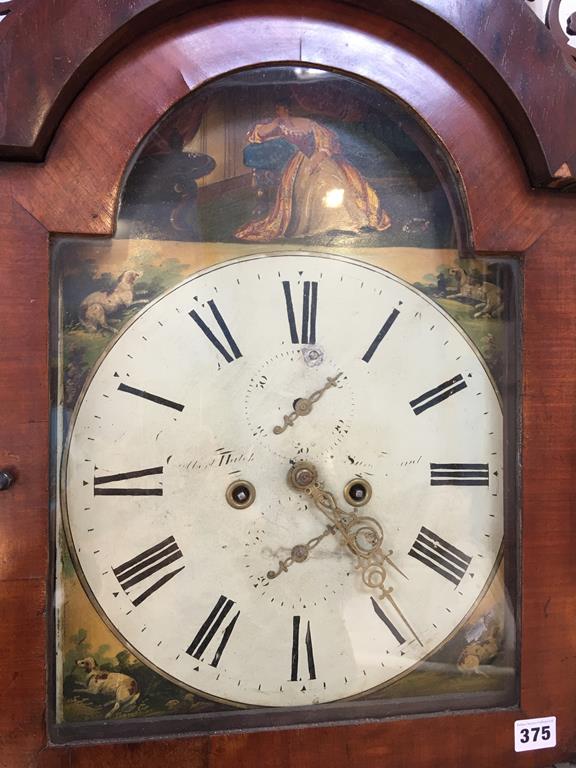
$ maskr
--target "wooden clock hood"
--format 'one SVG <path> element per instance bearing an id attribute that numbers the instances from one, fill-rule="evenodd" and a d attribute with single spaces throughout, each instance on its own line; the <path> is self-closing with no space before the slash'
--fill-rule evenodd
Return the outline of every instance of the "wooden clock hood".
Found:
<path id="1" fill-rule="evenodd" d="M 364 10 L 395 21 L 438 45 L 478 82 L 499 108 L 521 151 L 534 185 L 547 185 L 565 162 L 572 170 L 576 162 L 576 133 L 570 129 L 576 122 L 576 73 L 570 69 L 554 37 L 519 0 L 378 0 L 353 0 L 337 5 Z M 13 0 L 2 7 L 9 12 L 0 28 L 0 157 L 37 161 L 45 156 L 50 140 L 68 106 L 93 74 L 132 40 L 183 13 L 209 6 L 216 12 L 223 7 L 238 15 L 301 15 L 292 3 L 220 3 L 213 0 L 138 0 L 128 3 L 121 0 L 98 3 L 97 19 L 92 0 L 39 2 L 35 0 Z M 306 12 L 310 19 L 327 7 L 325 3 L 307 4 Z"/>

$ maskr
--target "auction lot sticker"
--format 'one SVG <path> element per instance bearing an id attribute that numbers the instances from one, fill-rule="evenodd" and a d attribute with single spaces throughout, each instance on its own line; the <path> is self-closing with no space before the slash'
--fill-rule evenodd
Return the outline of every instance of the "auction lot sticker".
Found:
<path id="1" fill-rule="evenodd" d="M 515 721 L 514 728 L 515 750 L 517 752 L 556 747 L 556 717 L 552 716 L 551 717 L 520 720 Z"/>

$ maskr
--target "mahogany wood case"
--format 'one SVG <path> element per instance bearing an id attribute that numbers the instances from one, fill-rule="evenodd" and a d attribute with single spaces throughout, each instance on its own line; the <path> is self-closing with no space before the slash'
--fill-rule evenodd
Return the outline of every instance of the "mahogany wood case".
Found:
<path id="1" fill-rule="evenodd" d="M 2 228 L 0 323 L 0 468 L 13 471 L 17 482 L 0 496 L 0 604 L 1 608 L 0 765 L 8 767 L 156 766 L 169 761 L 176 766 L 349 766 L 470 766 L 547 766 L 576 754 L 576 563 L 573 553 L 573 479 L 576 468 L 576 317 L 573 266 L 575 195 L 549 187 L 563 162 L 575 169 L 576 80 L 549 35 L 520 0 L 359 0 L 347 3 L 313 0 L 300 11 L 291 3 L 245 2 L 224 3 L 133 0 L 22 0 L 0 26 L 0 218 Z M 419 115 L 450 155 L 468 208 L 471 246 L 478 257 L 501 253 L 522 259 L 523 273 L 520 552 L 519 708 L 284 730 L 106 744 L 52 746 L 46 726 L 48 640 L 51 582 L 49 578 L 49 385 L 48 354 L 49 250 L 51 234 L 112 235 L 121 183 L 136 146 L 163 114 L 194 88 L 226 72 L 262 63 L 306 63 L 340 70 L 389 90 Z M 516 719 L 556 715 L 559 745 L 553 749 L 515 754 L 512 725 Z"/>

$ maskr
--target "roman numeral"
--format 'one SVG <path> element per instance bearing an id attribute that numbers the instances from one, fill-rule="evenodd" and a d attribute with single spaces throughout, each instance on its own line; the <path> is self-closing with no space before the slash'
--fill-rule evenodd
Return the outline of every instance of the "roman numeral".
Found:
<path id="1" fill-rule="evenodd" d="M 300 338 L 299 336 L 291 291 L 290 281 L 283 281 L 283 286 L 290 333 L 292 343 L 299 344 L 316 344 L 316 326 L 318 295 L 318 282 L 303 281 L 302 317 Z"/>
<path id="2" fill-rule="evenodd" d="M 125 593 L 129 596 L 129 592 L 132 587 L 139 584 L 149 578 L 158 574 L 183 556 L 172 535 L 158 544 L 149 548 L 130 560 L 114 568 L 113 572 Z M 134 599 L 130 597 L 132 603 L 137 606 L 170 580 L 185 567 L 181 566 L 177 569 L 166 572 L 149 586 Z"/>
<path id="3" fill-rule="evenodd" d="M 299 674 L 299 660 L 300 632 L 301 616 L 293 616 L 293 637 L 292 646 L 291 669 L 291 680 L 296 681 L 300 679 Z M 310 623 L 308 620 L 304 642 L 306 653 L 306 657 L 309 679 L 312 680 L 316 679 L 315 663 L 314 659 L 311 634 Z"/>
<path id="4" fill-rule="evenodd" d="M 227 597 L 221 595 L 205 622 L 203 623 L 186 652 L 195 658 L 200 660 L 204 652 L 222 626 L 223 622 L 235 603 Z M 225 627 L 212 660 L 209 665 L 216 668 L 225 649 L 240 614 L 239 610 Z"/>
<path id="5" fill-rule="evenodd" d="M 132 387 L 123 383 L 118 386 L 118 390 L 134 395 L 153 402 L 163 406 L 171 408 L 181 412 L 184 408 L 184 405 L 175 402 L 143 390 Z"/>
<path id="6" fill-rule="evenodd" d="M 371 359 L 382 341 L 387 334 L 400 313 L 397 309 L 394 309 L 389 316 L 381 328 L 362 358 L 367 364 Z"/>
<path id="7" fill-rule="evenodd" d="M 228 345 L 229 351 L 201 317 L 196 310 L 189 311 L 189 314 L 207 338 L 228 363 L 240 358 L 242 355 L 228 327 L 213 300 L 209 300 L 208 305 L 216 322 L 220 329 Z"/>
<path id="8" fill-rule="evenodd" d="M 461 374 L 458 375 L 423 394 L 414 400 L 410 401 L 410 405 L 417 416 L 424 411 L 442 402 L 467 386 Z"/>
<path id="9" fill-rule="evenodd" d="M 400 632 L 386 615 L 378 602 L 371 596 L 371 601 L 374 612 L 385 625 L 399 644 L 404 644 L 405 639 Z"/>
<path id="10" fill-rule="evenodd" d="M 111 475 L 103 476 L 94 476 L 94 495 L 113 496 L 163 496 L 163 488 L 138 488 L 130 487 L 108 488 L 102 488 L 96 486 L 155 475 L 163 475 L 163 466 Z"/>
<path id="11" fill-rule="evenodd" d="M 463 577 L 471 561 L 470 557 L 425 527 L 422 527 L 417 538 L 408 554 L 421 562 L 457 586 Z"/>
<path id="12" fill-rule="evenodd" d="M 430 486 L 489 486 L 489 465 L 480 463 L 466 464 L 449 463 L 449 464 L 430 463 L 431 479 Z"/>

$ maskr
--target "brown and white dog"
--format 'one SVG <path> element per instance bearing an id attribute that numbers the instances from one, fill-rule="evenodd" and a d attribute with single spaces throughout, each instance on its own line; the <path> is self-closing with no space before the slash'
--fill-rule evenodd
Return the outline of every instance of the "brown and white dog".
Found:
<path id="1" fill-rule="evenodd" d="M 474 300 L 478 302 L 474 308 L 473 317 L 478 318 L 484 317 L 497 318 L 502 315 L 504 308 L 502 288 L 492 283 L 485 281 L 474 283 L 468 274 L 458 267 L 450 269 L 450 274 L 459 278 L 459 289 L 458 293 L 449 295 L 449 298 L 454 299 L 464 298 Z"/>
<path id="2" fill-rule="evenodd" d="M 92 332 L 103 329 L 117 334 L 117 329 L 110 325 L 108 321 L 108 316 L 121 309 L 136 305 L 149 303 L 145 300 L 134 300 L 134 284 L 143 274 L 135 270 L 125 270 L 119 277 L 113 290 L 93 292 L 84 298 L 79 307 L 79 321 L 85 329 Z"/>
<path id="3" fill-rule="evenodd" d="M 93 657 L 87 657 L 76 662 L 87 674 L 85 687 L 77 689 L 77 692 L 88 693 L 94 695 L 102 695 L 110 697 L 113 701 L 107 704 L 113 703 L 112 709 L 106 714 L 106 718 L 110 717 L 121 709 L 125 709 L 135 703 L 140 696 L 136 681 L 131 677 L 122 673 L 110 672 L 100 670 Z"/>

